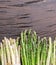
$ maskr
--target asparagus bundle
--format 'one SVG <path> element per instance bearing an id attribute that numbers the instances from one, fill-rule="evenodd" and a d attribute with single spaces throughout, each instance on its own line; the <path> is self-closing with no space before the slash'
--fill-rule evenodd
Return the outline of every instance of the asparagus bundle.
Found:
<path id="1" fill-rule="evenodd" d="M 10 39 L 10 40 L 5 37 L 1 44 L 1 62 L 2 64 L 0 65 L 21 65 L 20 62 L 20 46 L 17 47 L 16 42 L 16 40 L 14 39 Z M 12 40 L 12 41 L 11 42 L 11 40 Z"/>
<path id="2" fill-rule="evenodd" d="M 20 39 L 21 43 L 20 46 L 21 44 L 21 55 L 22 65 L 56 65 L 56 50 L 55 52 L 56 48 L 56 41 L 55 39 L 53 43 L 51 37 L 50 36 L 48 40 L 46 37 L 42 38 L 41 38 L 38 36 L 37 36 L 35 31 L 32 32 L 31 30 L 27 31 L 26 29 L 25 31 L 21 33 L 21 41 Z"/>

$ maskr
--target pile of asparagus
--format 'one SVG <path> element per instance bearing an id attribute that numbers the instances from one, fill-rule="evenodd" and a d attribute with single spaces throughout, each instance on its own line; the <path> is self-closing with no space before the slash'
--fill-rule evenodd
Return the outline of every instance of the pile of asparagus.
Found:
<path id="1" fill-rule="evenodd" d="M 37 36 L 35 31 L 32 32 L 31 30 L 27 31 L 26 29 L 25 31 L 21 33 L 21 55 L 22 65 L 56 65 L 56 40 L 52 41 L 51 37 L 50 37 L 47 39 L 46 37 L 42 38 L 41 38 L 38 36 Z"/>
<path id="2" fill-rule="evenodd" d="M 0 65 L 56 65 L 56 38 L 53 42 L 50 36 L 48 39 L 45 37 L 41 38 L 38 36 L 37 35 L 35 31 L 30 30 L 26 30 L 22 32 L 21 33 L 20 39 L 16 40 L 16 39 L 9 38 L 11 39 L 9 39 L 5 37 L 2 41 L 2 43 L 0 43 Z M 19 44 L 21 45 L 18 45 Z"/>
<path id="3" fill-rule="evenodd" d="M 2 39 L 2 43 L 0 43 L 0 47 L 1 45 L 0 50 L 0 63 L 1 61 L 0 65 L 21 65 L 20 62 L 20 44 L 18 47 L 17 42 L 16 40 L 11 38 L 9 39 L 5 37 L 3 41 Z"/>

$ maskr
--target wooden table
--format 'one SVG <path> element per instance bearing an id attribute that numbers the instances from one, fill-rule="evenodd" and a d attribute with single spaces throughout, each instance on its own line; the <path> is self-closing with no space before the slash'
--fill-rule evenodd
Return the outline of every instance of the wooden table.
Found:
<path id="1" fill-rule="evenodd" d="M 36 31 L 38 33 L 36 34 L 42 37 L 45 36 L 49 37 L 47 36 L 50 36 L 54 38 L 55 35 L 56 37 L 56 1 L 55 0 L 51 1 L 52 0 L 46 0 L 38 2 L 38 0 L 0 0 L 0 40 L 5 36 L 9 38 L 10 37 L 15 38 L 20 35 L 20 32 L 26 29 L 30 29 L 30 28 Z"/>

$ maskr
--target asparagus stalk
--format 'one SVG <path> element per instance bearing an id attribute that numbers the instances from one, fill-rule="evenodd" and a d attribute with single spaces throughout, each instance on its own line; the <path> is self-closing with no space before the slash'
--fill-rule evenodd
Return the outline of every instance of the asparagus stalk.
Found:
<path id="1" fill-rule="evenodd" d="M 21 53 L 22 55 L 21 56 L 23 64 L 23 65 L 27 65 L 26 55 L 25 50 L 25 46 L 24 39 L 23 35 L 24 37 L 23 31 L 21 34 Z M 22 59 L 22 57 L 23 57 L 23 58 Z M 23 61 L 23 59 L 24 59 L 24 60 Z"/>
<path id="2" fill-rule="evenodd" d="M 7 61 L 6 54 L 6 48 L 4 46 L 4 65 L 7 65 Z M 8 62 L 8 64 L 9 64 L 9 63 Z"/>
<path id="3" fill-rule="evenodd" d="M 56 55 L 55 57 L 56 53 L 55 55 L 56 50 L 55 52 L 56 48 L 55 49 L 56 45 L 56 40 L 54 40 L 54 51 L 53 55 L 54 53 L 53 65 L 55 65 L 55 61 Z"/>
<path id="4" fill-rule="evenodd" d="M 47 56 L 46 65 L 50 65 L 50 61 L 52 50 L 52 44 L 51 37 L 49 37 L 49 48 Z"/>
<path id="5" fill-rule="evenodd" d="M 7 59 L 8 64 L 11 64 L 10 52 L 8 44 L 8 41 L 6 37 L 4 37 L 4 41 L 6 49 L 7 57 L 8 61 Z"/>
<path id="6" fill-rule="evenodd" d="M 10 44 L 10 41 L 8 40 L 7 39 L 9 48 L 10 52 L 11 58 L 12 65 L 15 65 L 15 58 L 13 50 L 13 48 Z"/>
<path id="7" fill-rule="evenodd" d="M 47 57 L 46 59 L 47 55 L 47 41 L 45 36 L 42 40 L 42 45 L 41 56 L 41 63 L 42 65 L 46 65 L 46 61 Z"/>
<path id="8" fill-rule="evenodd" d="M 4 57 L 3 46 L 1 42 L 1 59 L 2 65 L 4 65 Z"/>
<path id="9" fill-rule="evenodd" d="M 41 43 L 40 38 L 38 35 L 38 40 L 37 47 L 37 51 L 36 55 L 37 53 L 36 58 L 36 62 L 37 60 L 36 64 L 39 65 L 40 65 L 40 53 L 41 49 L 41 45 L 40 41 Z"/>
<path id="10" fill-rule="evenodd" d="M 20 55 L 19 54 L 20 54 L 20 46 L 19 46 L 19 49 L 17 50 L 16 40 L 14 39 L 15 64 L 20 65 Z M 19 54 L 18 54 L 18 50 L 19 50 Z"/>

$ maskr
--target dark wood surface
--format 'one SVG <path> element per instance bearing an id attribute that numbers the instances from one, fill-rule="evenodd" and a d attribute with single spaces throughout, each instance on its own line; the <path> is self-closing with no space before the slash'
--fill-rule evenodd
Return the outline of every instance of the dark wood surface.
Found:
<path id="1" fill-rule="evenodd" d="M 26 29 L 30 29 L 30 28 L 36 31 L 39 36 L 43 37 L 44 36 L 48 36 L 46 37 L 51 36 L 52 37 L 56 36 L 56 1 L 54 0 L 43 0 L 45 1 L 41 0 L 0 0 L 0 41 L 4 36 L 8 37 L 12 37 L 15 38 L 20 35 L 20 32 Z"/>

